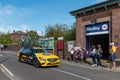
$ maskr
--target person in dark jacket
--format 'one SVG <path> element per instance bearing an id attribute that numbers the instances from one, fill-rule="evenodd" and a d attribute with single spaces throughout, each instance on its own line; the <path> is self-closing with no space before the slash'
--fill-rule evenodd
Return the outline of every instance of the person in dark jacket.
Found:
<path id="1" fill-rule="evenodd" d="M 98 48 L 97 51 L 97 66 L 101 66 L 101 59 L 103 51 L 100 44 L 98 44 L 97 47 Z"/>

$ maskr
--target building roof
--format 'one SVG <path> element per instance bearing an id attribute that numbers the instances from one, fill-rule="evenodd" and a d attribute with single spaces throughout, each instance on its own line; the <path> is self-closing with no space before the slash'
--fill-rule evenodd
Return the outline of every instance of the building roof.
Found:
<path id="1" fill-rule="evenodd" d="M 86 13 L 84 12 L 89 11 L 91 10 L 95 11 L 95 9 L 103 7 L 108 8 L 105 6 L 111 5 L 117 3 L 118 3 L 119 7 L 120 5 L 120 0 L 109 0 L 99 3 L 91 5 L 87 7 L 82 8 L 69 12 L 74 16 L 76 16 L 76 14 Z"/>
<path id="2" fill-rule="evenodd" d="M 23 35 L 27 33 L 21 31 L 17 31 L 10 34 L 18 34 Z"/>

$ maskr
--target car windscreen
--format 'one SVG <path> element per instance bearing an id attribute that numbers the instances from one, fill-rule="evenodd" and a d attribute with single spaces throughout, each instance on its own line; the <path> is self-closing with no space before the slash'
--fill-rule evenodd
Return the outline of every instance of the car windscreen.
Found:
<path id="1" fill-rule="evenodd" d="M 46 55 L 50 54 L 44 49 L 34 49 L 34 52 L 37 53 L 41 53 L 45 55 Z"/>

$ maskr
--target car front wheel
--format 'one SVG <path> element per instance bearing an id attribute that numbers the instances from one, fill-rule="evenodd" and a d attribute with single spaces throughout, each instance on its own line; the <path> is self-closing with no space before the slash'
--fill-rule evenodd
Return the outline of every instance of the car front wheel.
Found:
<path id="1" fill-rule="evenodd" d="M 39 68 L 41 66 L 38 60 L 36 58 L 33 62 L 34 67 Z"/>

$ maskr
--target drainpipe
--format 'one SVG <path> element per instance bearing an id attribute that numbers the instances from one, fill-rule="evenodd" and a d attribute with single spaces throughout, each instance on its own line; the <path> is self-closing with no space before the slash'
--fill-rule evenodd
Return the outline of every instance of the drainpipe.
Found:
<path id="1" fill-rule="evenodd" d="M 110 13 L 110 40 L 108 41 L 112 42 L 112 10 Z"/>

